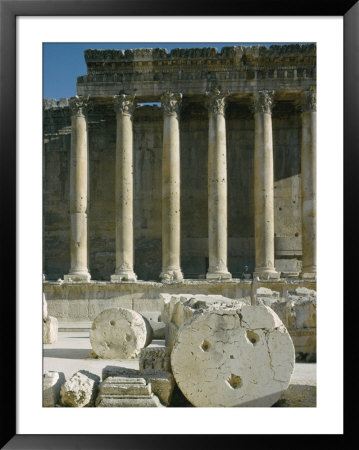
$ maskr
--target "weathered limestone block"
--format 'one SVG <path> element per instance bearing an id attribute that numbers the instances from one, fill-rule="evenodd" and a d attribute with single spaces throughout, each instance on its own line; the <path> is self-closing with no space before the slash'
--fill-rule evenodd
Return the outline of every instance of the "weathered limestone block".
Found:
<path id="1" fill-rule="evenodd" d="M 166 345 L 171 351 L 178 331 L 181 326 L 196 313 L 202 312 L 203 308 L 206 308 L 210 306 L 214 308 L 222 306 L 226 306 L 230 307 L 236 305 L 238 306 L 244 304 L 239 300 L 235 300 L 224 297 L 220 295 L 213 295 L 209 296 L 200 294 L 195 295 L 193 294 L 160 294 L 163 302 L 161 317 L 166 326 L 166 338 L 165 336 Z"/>
<path id="2" fill-rule="evenodd" d="M 294 346 L 295 346 L 296 354 L 304 354 L 308 362 L 316 360 L 316 328 L 304 328 L 306 329 L 288 330 L 292 338 Z M 303 359 L 302 355 L 299 359 Z"/>
<path id="3" fill-rule="evenodd" d="M 58 335 L 58 322 L 56 318 L 48 315 L 47 303 L 46 300 L 45 293 L 43 293 L 42 302 L 43 324 L 43 344 L 51 344 L 57 341 Z"/>
<path id="4" fill-rule="evenodd" d="M 85 370 L 80 370 L 73 375 L 70 379 L 63 384 L 60 391 L 61 400 L 62 406 L 75 407 L 87 407 L 94 406 L 94 401 L 96 397 L 99 381 L 100 383 L 100 377 Z"/>
<path id="5" fill-rule="evenodd" d="M 305 287 L 300 287 L 296 288 L 293 294 L 299 296 L 305 296 L 316 297 L 316 291 L 311 289 L 309 289 Z"/>
<path id="6" fill-rule="evenodd" d="M 140 314 L 134 311 L 123 308 L 112 308 L 103 311 L 97 316 L 93 322 L 89 335 L 90 340 L 93 350 L 100 358 L 109 359 L 129 359 L 137 357 L 141 349 L 148 345 L 151 341 L 152 337 L 152 330 L 148 324 Z"/>
<path id="7" fill-rule="evenodd" d="M 61 387 L 65 382 L 65 377 L 62 372 L 50 371 L 45 371 L 43 375 L 43 407 L 54 407 L 60 403 L 60 391 Z"/>
<path id="8" fill-rule="evenodd" d="M 296 319 L 296 329 L 307 328 L 316 328 L 316 300 L 308 299 L 301 299 L 296 301 L 295 307 Z"/>
<path id="9" fill-rule="evenodd" d="M 152 369 L 148 367 L 147 369 L 138 371 L 138 370 L 116 366 L 106 366 L 102 371 L 102 380 L 104 381 L 110 377 L 135 378 L 141 377 L 146 380 L 147 383 L 151 384 L 152 393 L 157 396 L 162 404 L 168 406 L 171 400 L 173 391 L 175 386 L 175 381 L 173 376 L 169 371 L 161 369 Z M 156 349 L 161 347 L 154 347 Z M 140 367 L 142 365 L 140 361 Z"/>
<path id="10" fill-rule="evenodd" d="M 152 393 L 151 388 L 151 384 L 146 382 L 145 378 L 130 378 L 119 376 L 110 376 L 99 385 L 99 394 L 96 399 L 96 407 L 160 407 L 162 406 L 157 396 Z"/>
<path id="11" fill-rule="evenodd" d="M 57 341 L 58 335 L 58 321 L 55 317 L 49 316 L 47 316 L 47 317 L 43 319 L 43 344 L 51 344 Z"/>
<path id="12" fill-rule="evenodd" d="M 279 296 L 279 292 L 263 287 L 261 287 L 256 290 L 256 304 L 259 305 L 270 306 L 274 303 L 278 302 L 280 297 Z"/>
<path id="13" fill-rule="evenodd" d="M 292 338 L 297 353 L 312 354 L 316 354 L 316 291 L 305 288 L 298 288 L 294 291 L 289 293 L 286 301 L 273 304 L 272 307 L 287 328 Z"/>
<path id="14" fill-rule="evenodd" d="M 135 378 L 139 376 L 139 371 L 136 369 L 118 366 L 105 366 L 102 370 L 102 381 L 109 377 L 120 377 L 131 378 Z"/>
<path id="15" fill-rule="evenodd" d="M 192 309 L 192 317 L 181 325 L 177 333 L 171 355 L 172 372 L 179 387 L 188 400 L 195 406 L 211 407 L 218 406 L 235 406 L 248 407 L 273 405 L 288 387 L 294 366 L 294 348 L 290 335 L 279 318 L 268 306 L 250 306 L 240 302 L 231 305 L 227 302 L 210 302 L 200 310 L 196 309 L 196 302 L 188 299 L 187 302 L 177 303 L 177 308 L 189 315 Z"/>
<path id="16" fill-rule="evenodd" d="M 161 317 L 159 312 L 155 312 L 147 311 L 146 312 L 142 312 L 140 313 L 148 323 L 152 330 L 152 339 L 155 339 L 160 340 L 165 339 L 165 333 L 166 327 L 165 323 L 161 320 Z"/>
<path id="17" fill-rule="evenodd" d="M 166 405 L 169 405 L 175 384 L 174 376 L 171 373 L 170 352 L 168 347 L 148 347 L 141 350 L 139 362 L 139 367 L 141 375 L 145 378 L 148 383 L 151 383 L 153 393 L 158 396 L 161 402 Z"/>
<path id="18" fill-rule="evenodd" d="M 175 381 L 174 377 L 170 372 L 162 370 L 157 371 L 150 371 L 142 373 L 141 376 L 145 378 L 146 382 L 151 384 L 152 392 L 158 397 L 162 404 L 168 406 L 170 403 L 175 385 Z"/>
<path id="19" fill-rule="evenodd" d="M 170 358 L 170 353 L 168 347 L 148 347 L 141 350 L 140 354 L 139 363 L 140 372 L 156 371 L 161 370 L 167 371 L 171 371 Z"/>
<path id="20" fill-rule="evenodd" d="M 44 292 L 43 294 L 42 301 L 43 315 L 43 319 L 47 318 L 48 314 L 47 305 L 45 294 Z"/>

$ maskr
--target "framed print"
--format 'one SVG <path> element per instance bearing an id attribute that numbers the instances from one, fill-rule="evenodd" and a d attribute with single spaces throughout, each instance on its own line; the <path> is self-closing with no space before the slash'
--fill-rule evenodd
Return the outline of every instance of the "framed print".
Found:
<path id="1" fill-rule="evenodd" d="M 159 2 L 89 1 L 86 8 L 79 2 L 22 2 L 1 0 L 1 156 L 6 207 L 4 255 L 17 255 L 5 266 L 8 297 L 4 305 L 7 370 L 3 394 L 7 412 L 2 444 L 7 448 L 141 448 L 182 446 L 189 437 L 196 445 L 206 436 L 209 442 L 224 439 L 264 439 L 270 435 L 343 434 L 343 292 L 342 216 L 358 159 L 352 147 L 357 140 L 358 57 L 356 48 L 359 8 L 354 2 L 314 10 L 308 1 L 297 8 L 283 3 L 268 11 L 267 5 L 207 6 L 205 17 L 200 6 Z M 96 372 L 94 354 L 101 357 L 103 333 L 117 333 L 115 316 L 101 318 L 110 308 L 141 316 L 147 341 L 134 350 L 141 363 L 135 379 L 157 388 L 146 379 L 146 364 L 156 364 L 140 350 L 151 341 L 147 333 L 158 336 L 155 346 L 170 345 L 168 330 L 174 323 L 159 306 L 165 296 L 221 295 L 229 301 L 243 300 L 249 308 L 256 305 L 275 312 L 293 344 L 293 358 L 312 358 L 308 328 L 314 331 L 317 283 L 318 287 L 318 366 L 317 402 L 301 408 L 275 403 L 226 404 L 225 392 L 218 401 L 215 382 L 209 395 L 202 380 L 211 373 L 189 355 L 184 359 L 175 336 L 176 353 L 159 358 L 162 365 L 170 357 L 176 386 L 183 398 L 174 408 L 95 408 L 59 403 L 50 408 L 43 407 L 41 371 L 65 372 L 66 380 L 82 369 Z M 47 73 L 64 83 L 68 72 L 77 89 L 44 102 Z M 303 188 L 318 170 L 318 273 L 315 268 L 315 218 L 307 205 L 315 203 L 314 188 Z M 237 394 L 246 382 L 243 372 L 222 374 L 227 387 Z M 260 340 L 263 326 L 250 326 L 243 338 L 252 349 Z M 198 355 L 204 358 L 214 349 L 213 340 L 201 335 Z M 81 58 L 69 59 L 70 49 L 81 46 L 83 68 L 75 73 L 69 69 Z M 107 377 L 116 376 L 116 358 L 106 353 Z M 56 345 L 51 340 L 51 317 L 55 318 L 61 335 Z M 72 338 L 71 370 L 66 373 L 63 356 Z M 40 323 L 40 298 L 44 292 L 48 310 Z M 43 326 L 47 320 L 50 342 L 43 344 Z M 309 311 L 294 309 L 296 294 Z M 328 386 L 328 370 L 338 380 L 335 388 Z M 64 57 L 61 65 L 54 51 L 61 44 Z M 314 146 L 318 149 L 317 170 L 311 158 Z M 317 139 L 315 133 L 316 94 L 318 98 Z M 198 395 L 190 390 L 198 374 Z M 131 325 L 127 334 L 127 350 L 134 329 Z M 338 330 L 334 343 L 331 338 L 334 321 Z M 224 189 L 215 181 L 219 176 L 227 182 Z M 93 338 L 84 340 L 77 325 Z M 228 351 L 228 360 L 244 357 Z M 207 299 L 200 298 L 201 308 L 208 308 Z M 75 366 L 80 359 L 86 360 L 86 367 Z M 100 370 L 96 382 L 106 382 Z M 182 379 L 176 369 L 188 371 Z M 301 49 L 300 57 L 294 56 L 294 48 Z M 278 291 L 279 306 L 272 306 Z M 98 402 L 113 402 L 104 395 Z M 95 337 L 93 322 L 101 334 Z M 308 315 L 299 327 L 301 314 Z M 274 370 L 270 359 L 267 371 Z M 335 280 L 330 274 L 335 264 Z M 234 409 L 223 406 L 248 406 Z M 196 309 L 191 303 L 182 307 Z"/>

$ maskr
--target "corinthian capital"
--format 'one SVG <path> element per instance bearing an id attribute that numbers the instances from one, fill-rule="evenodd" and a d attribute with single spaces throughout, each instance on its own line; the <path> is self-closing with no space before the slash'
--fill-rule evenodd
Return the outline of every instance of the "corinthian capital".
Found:
<path id="1" fill-rule="evenodd" d="M 226 104 L 225 97 L 226 99 L 226 94 L 225 94 L 215 87 L 211 91 L 207 92 L 206 91 L 207 100 L 207 104 L 209 113 L 217 114 L 221 114 L 224 115 L 225 111 Z"/>
<path id="2" fill-rule="evenodd" d="M 252 109 L 254 113 L 266 113 L 271 114 L 274 105 L 274 101 L 273 99 L 274 95 L 274 91 L 270 90 L 260 90 L 254 95 L 252 103 Z"/>
<path id="3" fill-rule="evenodd" d="M 316 111 L 316 93 L 314 89 L 310 89 L 310 90 L 302 92 L 301 94 L 300 103 L 299 107 L 302 112 L 312 112 Z"/>
<path id="4" fill-rule="evenodd" d="M 69 105 L 70 111 L 72 116 L 86 116 L 89 106 L 88 102 L 89 98 L 87 97 L 78 96 L 74 96 L 69 99 Z"/>
<path id="5" fill-rule="evenodd" d="M 179 114 L 182 98 L 182 94 L 180 93 L 174 93 L 170 91 L 167 91 L 162 95 L 161 100 L 163 108 L 164 113 L 170 115 L 175 114 Z"/>
<path id="6" fill-rule="evenodd" d="M 117 114 L 128 115 L 132 116 L 135 108 L 134 96 L 125 94 L 121 94 L 114 96 L 115 101 L 114 105 L 114 109 L 116 113 Z"/>

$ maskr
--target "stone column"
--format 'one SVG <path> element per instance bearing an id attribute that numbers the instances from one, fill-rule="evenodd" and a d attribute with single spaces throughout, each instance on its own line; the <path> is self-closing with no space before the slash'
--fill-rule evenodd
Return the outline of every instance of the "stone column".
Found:
<path id="1" fill-rule="evenodd" d="M 116 266 L 115 273 L 111 277 L 111 282 L 132 281 L 136 281 L 137 278 L 133 270 L 134 259 L 133 242 L 133 141 L 132 120 L 134 108 L 134 97 L 128 95 L 122 94 L 116 97 L 115 108 L 117 123 L 116 149 L 115 198 L 116 220 Z"/>
<path id="2" fill-rule="evenodd" d="M 182 280 L 183 276 L 180 265 L 180 151 L 179 128 L 179 112 L 182 95 L 170 92 L 166 92 L 161 98 L 164 116 L 163 133 L 162 168 L 162 271 L 159 277 L 163 280 L 176 281 Z"/>
<path id="3" fill-rule="evenodd" d="M 255 245 L 255 269 L 254 276 L 263 279 L 279 278 L 280 274 L 275 269 L 274 262 L 275 258 L 274 241 L 274 188 L 273 157 L 272 122 L 273 91 L 263 90 L 254 95 L 253 106 L 255 121 L 255 138 L 254 161 L 254 203 Z"/>
<path id="4" fill-rule="evenodd" d="M 301 278 L 316 278 L 316 93 L 313 89 L 302 93 L 301 99 L 302 121 L 302 135 L 301 158 L 301 182 L 302 204 L 302 267 Z"/>
<path id="5" fill-rule="evenodd" d="M 70 171 L 70 209 L 71 231 L 70 250 L 71 248 L 71 267 L 69 273 L 64 276 L 64 281 L 68 282 L 75 281 L 90 281 L 91 277 L 88 268 L 87 218 L 88 190 L 88 152 L 87 129 L 87 98 L 77 97 L 70 98 L 69 103 L 71 114 L 71 123 L 72 127 L 71 142 Z"/>
<path id="6" fill-rule="evenodd" d="M 206 276 L 207 279 L 230 279 L 231 275 L 227 268 L 227 173 L 226 150 L 225 98 L 225 95 L 215 88 L 207 94 L 208 98 L 209 124 L 208 159 L 208 230 L 209 252 L 209 267 Z"/>

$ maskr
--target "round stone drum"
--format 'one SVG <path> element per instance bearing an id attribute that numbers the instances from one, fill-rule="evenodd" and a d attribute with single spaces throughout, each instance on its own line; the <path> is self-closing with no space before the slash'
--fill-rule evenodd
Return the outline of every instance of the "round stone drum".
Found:
<path id="1" fill-rule="evenodd" d="M 92 348 L 98 357 L 105 359 L 129 359 L 136 358 L 139 354 L 140 350 L 148 345 L 151 341 L 151 329 L 142 316 L 137 312 L 123 308 L 112 308 L 103 311 L 97 316 L 93 322 L 89 336 Z"/>
<path id="2" fill-rule="evenodd" d="M 179 387 L 188 400 L 196 407 L 238 407 L 272 406 L 287 388 L 294 368 L 295 353 L 291 337 L 279 318 L 269 307 L 247 305 L 237 310 L 210 311 L 194 316 L 182 325 L 178 332 L 171 356 L 171 362 L 173 374 Z"/>

